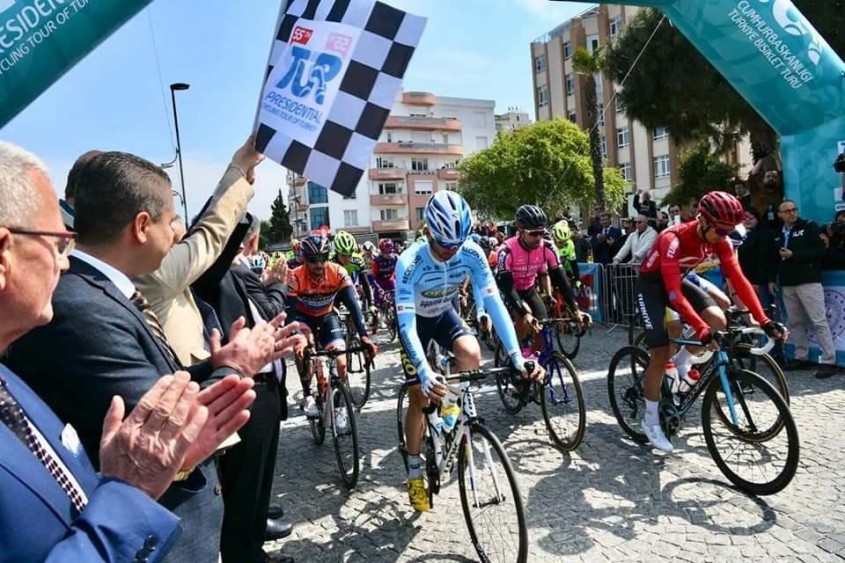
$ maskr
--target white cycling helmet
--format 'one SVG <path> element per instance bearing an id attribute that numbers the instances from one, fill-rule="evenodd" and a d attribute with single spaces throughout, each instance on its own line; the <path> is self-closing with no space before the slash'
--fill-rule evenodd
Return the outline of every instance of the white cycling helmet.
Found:
<path id="1" fill-rule="evenodd" d="M 436 192 L 429 200 L 425 209 L 425 221 L 431 236 L 437 244 L 446 248 L 452 248 L 462 245 L 469 237 L 472 221 L 470 209 L 464 198 L 458 193 L 446 190 Z"/>

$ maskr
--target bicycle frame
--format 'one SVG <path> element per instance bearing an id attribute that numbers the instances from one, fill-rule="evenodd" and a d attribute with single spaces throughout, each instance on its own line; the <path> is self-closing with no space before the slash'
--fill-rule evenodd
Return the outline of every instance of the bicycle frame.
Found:
<path id="1" fill-rule="evenodd" d="M 686 414 L 704 390 L 709 386 L 710 382 L 717 373 L 726 398 L 733 424 L 737 424 L 737 418 L 730 384 L 728 380 L 727 369 L 729 362 L 729 357 L 724 348 L 724 344 L 721 340 L 730 336 L 718 337 L 720 346 L 715 353 L 713 361 L 709 362 L 696 385 L 686 396 L 679 408 L 682 417 Z M 674 341 L 679 345 L 701 346 L 702 342 L 694 340 L 678 339 Z"/>

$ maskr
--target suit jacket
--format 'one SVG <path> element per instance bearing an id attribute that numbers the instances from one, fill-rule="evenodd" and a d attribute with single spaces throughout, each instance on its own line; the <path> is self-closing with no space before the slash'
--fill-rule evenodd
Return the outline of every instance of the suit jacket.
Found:
<path id="1" fill-rule="evenodd" d="M 238 222 L 245 213 L 247 205 L 254 195 L 254 190 L 236 167 L 229 167 L 223 177 L 199 219 L 189 234 L 168 253 L 158 270 L 150 274 L 138 277 L 132 281 L 150 303 L 163 327 L 169 341 L 183 365 L 191 365 L 210 357 L 204 346 L 202 318 L 190 290 L 190 286 L 218 259 Z"/>
<path id="2" fill-rule="evenodd" d="M 102 423 L 112 396 L 121 395 L 130 411 L 161 376 L 183 368 L 172 360 L 136 308 L 106 276 L 90 265 L 72 256 L 69 271 L 61 277 L 53 297 L 54 318 L 50 324 L 35 329 L 12 344 L 7 353 L 7 365 L 22 377 L 61 419 L 75 427 L 85 448 L 97 464 Z M 215 561 L 222 514 L 222 503 L 216 492 L 217 476 L 212 462 L 206 461 L 184 482 L 174 483 L 159 501 L 182 518 L 184 536 L 173 549 L 170 560 Z M 215 375 L 208 361 L 185 369 L 198 381 Z"/>
<path id="3" fill-rule="evenodd" d="M 0 375 L 5 381 L 9 391 L 79 483 L 89 500 L 81 514 L 76 514 L 69 498 L 58 483 L 25 445 L 5 425 L 0 424 L 0 527 L 0 562 L 39 561 L 71 562 L 108 560 L 113 561 L 160 561 L 180 535 L 179 519 L 137 488 L 116 480 L 102 479 L 96 474 L 82 447 L 72 451 L 61 442 L 63 425 L 44 402 L 13 373 L 0 366 Z"/>

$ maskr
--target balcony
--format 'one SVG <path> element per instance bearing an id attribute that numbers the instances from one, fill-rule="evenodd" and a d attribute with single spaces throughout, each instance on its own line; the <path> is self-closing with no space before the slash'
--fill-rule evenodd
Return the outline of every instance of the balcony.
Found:
<path id="1" fill-rule="evenodd" d="M 401 219 L 385 220 L 372 222 L 373 231 L 375 232 L 394 231 L 409 230 L 409 221 L 406 217 Z"/>
<path id="2" fill-rule="evenodd" d="M 382 169 L 368 169 L 368 178 L 371 180 L 404 180 L 407 171 L 402 168 L 384 168 Z"/>
<path id="3" fill-rule="evenodd" d="M 444 155 L 463 156 L 463 146 L 455 144 L 415 142 L 383 142 L 376 144 L 375 151 L 376 154 L 425 154 Z"/>
<path id="4" fill-rule="evenodd" d="M 295 203 L 294 208 L 295 212 L 307 212 L 308 208 L 308 205 L 304 203 Z"/>
<path id="5" fill-rule="evenodd" d="M 413 116 L 389 116 L 385 125 L 385 129 L 403 129 L 418 130 L 437 131 L 462 132 L 462 124 L 460 120 L 452 118 L 420 117 Z"/>
<path id="6" fill-rule="evenodd" d="M 343 230 L 353 235 L 358 234 L 366 234 L 370 233 L 370 226 L 357 226 L 355 227 L 344 227 L 338 230 Z"/>
<path id="7" fill-rule="evenodd" d="M 460 172 L 456 169 L 447 169 L 445 168 L 437 170 L 437 177 L 439 180 L 450 181 L 456 181 L 460 179 Z"/>
<path id="8" fill-rule="evenodd" d="M 294 184 L 297 187 L 301 187 L 306 185 L 307 181 L 305 177 L 301 176 L 297 176 L 295 179 Z"/>
<path id="9" fill-rule="evenodd" d="M 404 92 L 402 96 L 402 103 L 410 105 L 431 106 L 436 105 L 436 97 L 434 94 L 426 92 Z"/>
<path id="10" fill-rule="evenodd" d="M 371 205 L 376 206 L 405 206 L 407 203 L 407 198 L 406 194 L 377 194 L 370 196 Z"/>

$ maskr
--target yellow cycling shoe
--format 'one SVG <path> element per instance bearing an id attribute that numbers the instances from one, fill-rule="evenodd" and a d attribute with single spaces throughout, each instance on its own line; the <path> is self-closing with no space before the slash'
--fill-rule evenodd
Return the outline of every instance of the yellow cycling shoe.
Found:
<path id="1" fill-rule="evenodd" d="M 409 495 L 410 503 L 415 510 L 419 512 L 425 512 L 430 510 L 430 506 L 429 502 L 428 493 L 426 489 L 424 476 L 418 478 L 408 479 L 407 484 L 407 488 Z"/>

